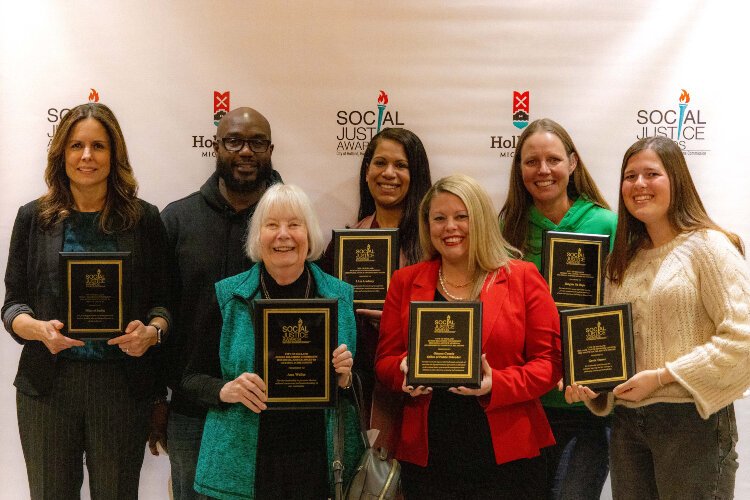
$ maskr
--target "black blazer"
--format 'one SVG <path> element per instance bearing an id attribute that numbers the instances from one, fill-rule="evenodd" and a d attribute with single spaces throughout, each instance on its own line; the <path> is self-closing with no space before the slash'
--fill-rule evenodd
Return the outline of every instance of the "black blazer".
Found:
<path id="1" fill-rule="evenodd" d="M 63 249 L 63 224 L 58 224 L 48 231 L 39 227 L 39 205 L 37 200 L 20 207 L 13 228 L 5 279 L 6 295 L 2 310 L 2 318 L 6 329 L 16 341 L 24 346 L 14 384 L 20 392 L 30 395 L 43 395 L 50 392 L 55 375 L 57 356 L 52 354 L 41 341 L 26 341 L 12 331 L 12 322 L 19 314 L 27 313 L 40 320 L 59 319 L 59 260 L 58 253 Z M 143 212 L 140 220 L 134 229 L 116 234 L 118 251 L 130 251 L 132 275 L 132 310 L 138 315 L 125 321 L 139 319 L 146 324 L 152 317 L 159 316 L 172 323 L 167 307 L 168 293 L 165 259 L 166 233 L 156 207 L 139 199 Z M 139 399 L 157 396 L 164 392 L 163 377 L 158 366 L 160 357 L 159 347 L 151 347 L 142 357 L 128 357 L 124 360 L 131 390 L 131 396 Z"/>

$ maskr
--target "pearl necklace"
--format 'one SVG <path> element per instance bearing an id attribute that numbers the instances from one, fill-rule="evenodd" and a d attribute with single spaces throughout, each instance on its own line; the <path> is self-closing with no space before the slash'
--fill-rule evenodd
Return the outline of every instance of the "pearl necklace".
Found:
<path id="1" fill-rule="evenodd" d="M 446 287 L 446 281 L 444 278 L 442 270 L 442 265 L 439 269 L 439 281 L 442 289 L 449 298 L 455 301 L 460 301 L 467 300 L 464 298 L 456 297 L 449 292 Z M 455 286 L 457 288 L 465 287 L 472 282 L 467 282 L 466 284 L 459 286 L 451 284 L 451 286 Z"/>

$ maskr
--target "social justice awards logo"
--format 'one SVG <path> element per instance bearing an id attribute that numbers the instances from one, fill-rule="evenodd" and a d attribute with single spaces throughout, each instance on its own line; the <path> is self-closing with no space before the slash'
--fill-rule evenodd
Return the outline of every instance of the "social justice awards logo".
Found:
<path id="1" fill-rule="evenodd" d="M 389 97 L 385 90 L 380 90 L 376 102 L 376 108 L 361 110 L 338 110 L 336 122 L 341 128 L 337 136 L 337 146 L 336 151 L 338 156 L 355 155 L 363 155 L 370 141 L 382 128 L 391 127 L 401 127 L 405 125 L 400 120 L 398 110 L 388 109 Z"/>
<path id="2" fill-rule="evenodd" d="M 606 329 L 602 325 L 600 321 L 597 321 L 597 325 L 594 327 L 589 327 L 585 329 L 586 339 L 588 341 L 606 340 Z"/>
<path id="3" fill-rule="evenodd" d="M 97 269 L 96 274 L 85 274 L 86 284 L 86 288 L 103 288 L 105 284 L 106 280 L 106 276 L 102 273 L 101 269 Z"/>
<path id="4" fill-rule="evenodd" d="M 517 91 L 513 91 L 512 96 L 512 123 L 518 129 L 523 129 L 529 124 L 530 114 L 530 90 L 521 92 Z M 517 142 L 521 135 L 515 135 L 515 130 L 505 135 L 490 135 L 490 149 L 499 150 L 500 157 L 505 157 L 512 158 L 514 154 Z"/>
<path id="5" fill-rule="evenodd" d="M 454 334 L 456 331 L 456 326 L 455 321 L 451 317 L 449 313 L 444 320 L 436 319 L 434 322 L 434 333 L 447 334 Z"/>
<path id="6" fill-rule="evenodd" d="M 53 136 L 56 131 L 63 116 L 69 112 L 71 108 L 58 108 L 52 107 L 48 109 L 47 116 L 47 120 L 51 125 L 51 130 L 47 133 L 48 141 L 48 149 L 49 147 Z M 90 92 L 88 96 L 88 102 L 99 102 L 100 97 L 98 92 L 95 88 L 90 88 Z"/>
<path id="7" fill-rule="evenodd" d="M 648 110 L 644 109 L 638 110 L 636 119 L 640 131 L 635 135 L 639 139 L 649 137 L 663 136 L 669 138 L 677 143 L 685 155 L 706 155 L 709 151 L 704 143 L 707 123 L 701 113 L 701 109 L 692 104 L 689 92 L 682 88 L 674 108 Z"/>
<path id="8" fill-rule="evenodd" d="M 221 92 L 213 90 L 213 123 L 214 127 L 218 126 L 220 121 L 230 110 L 230 91 Z M 192 148 L 197 148 L 201 153 L 201 157 L 215 157 L 216 154 L 213 148 L 215 137 L 215 133 L 209 136 L 203 135 L 192 135 Z"/>
<path id="9" fill-rule="evenodd" d="M 360 248 L 356 249 L 356 253 L 355 262 L 374 262 L 375 253 L 368 242 L 366 248 Z"/>
<path id="10" fill-rule="evenodd" d="M 288 325 L 282 326 L 282 343 L 287 344 L 292 344 L 309 343 L 309 330 L 300 317 L 296 325 Z"/>
<path id="11" fill-rule="evenodd" d="M 586 262 L 584 253 L 582 252 L 582 248 L 579 247 L 577 252 L 567 252 L 566 264 L 568 265 L 585 266 Z"/>

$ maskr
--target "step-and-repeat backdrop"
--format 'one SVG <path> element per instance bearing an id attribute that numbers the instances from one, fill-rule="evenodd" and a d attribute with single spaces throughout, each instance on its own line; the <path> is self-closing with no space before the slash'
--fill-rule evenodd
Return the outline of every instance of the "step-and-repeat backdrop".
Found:
<path id="1" fill-rule="evenodd" d="M 49 142 L 66 110 L 87 100 L 109 104 L 121 122 L 143 198 L 161 207 L 196 190 L 214 170 L 213 136 L 218 118 L 233 107 L 254 106 L 271 121 L 274 145 L 273 164 L 287 182 L 299 184 L 311 195 L 325 230 L 354 222 L 357 209 L 357 178 L 362 155 L 371 137 L 384 126 L 407 127 L 421 137 L 427 150 L 434 180 L 457 171 L 480 178 L 499 209 L 505 198 L 514 146 L 525 125 L 537 118 L 551 117 L 566 127 L 607 200 L 615 207 L 622 153 L 639 137 L 663 135 L 680 144 L 710 215 L 750 242 L 749 174 L 744 155 L 748 94 L 740 73 L 748 43 L 744 12 L 722 2 L 476 1 L 362 1 L 276 2 L 218 1 L 134 2 L 20 2 L 4 5 L 0 28 L 0 269 L 4 275 L 10 234 L 17 207 L 44 193 L 43 174 Z M 4 498 L 21 498 L 28 495 L 16 424 L 13 380 L 20 348 L 5 334 L 0 339 L 0 477 L 6 478 Z M 163 498 L 168 468 L 166 457 L 146 460 L 141 489 L 143 498 Z"/>

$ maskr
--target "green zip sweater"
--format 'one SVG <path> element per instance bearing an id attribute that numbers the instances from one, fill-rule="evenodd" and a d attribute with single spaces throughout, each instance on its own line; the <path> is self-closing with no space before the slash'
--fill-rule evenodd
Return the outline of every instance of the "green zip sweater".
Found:
<path id="1" fill-rule="evenodd" d="M 235 500 L 255 498 L 255 478 L 259 423 L 259 416 L 241 404 L 232 404 L 209 410 L 206 420 L 196 474 L 195 487 L 197 492 L 214 498 Z M 254 372 L 255 351 L 253 322 L 248 304 L 258 296 L 260 266 L 256 265 L 244 273 L 219 281 L 215 286 L 223 323 L 219 352 L 223 379 L 232 380 L 244 372 Z M 353 307 L 353 287 L 323 272 L 315 264 L 309 264 L 320 297 L 338 299 L 338 344 L 346 344 L 353 355 L 356 351 L 356 331 Z M 345 405 L 344 474 L 345 485 L 351 475 L 364 449 L 360 436 L 356 413 L 350 405 Z M 325 416 L 328 463 L 332 464 L 334 431 L 336 423 L 336 410 L 326 409 Z M 304 467 L 306 464 L 290 464 L 290 474 L 294 473 L 294 467 Z M 329 464 L 329 485 L 332 485 L 332 475 Z"/>
<path id="2" fill-rule="evenodd" d="M 555 224 L 544 216 L 533 204 L 530 208 L 527 241 L 527 247 L 523 258 L 527 261 L 534 263 L 541 272 L 541 251 L 544 231 L 558 231 L 610 235 L 610 252 L 613 248 L 617 219 L 617 214 L 601 207 L 581 196 L 572 205 L 558 225 Z M 541 397 L 543 406 L 586 410 L 585 406 L 581 403 L 570 405 L 565 402 L 564 393 L 554 389 Z"/>

